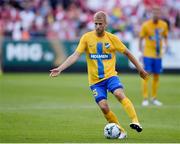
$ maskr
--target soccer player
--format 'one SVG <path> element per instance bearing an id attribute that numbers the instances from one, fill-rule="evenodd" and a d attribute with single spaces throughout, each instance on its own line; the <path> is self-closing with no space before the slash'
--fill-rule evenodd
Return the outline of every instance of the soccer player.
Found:
<path id="1" fill-rule="evenodd" d="M 157 100 L 157 92 L 159 80 L 159 75 L 162 71 L 162 62 L 161 58 L 163 53 L 162 48 L 162 41 L 164 38 L 165 48 L 164 52 L 167 51 L 167 45 L 168 27 L 165 21 L 160 20 L 160 8 L 156 6 L 155 5 L 152 9 L 153 18 L 144 22 L 141 29 L 140 33 L 139 48 L 143 56 L 143 60 L 144 68 L 148 73 L 152 74 L 153 78 L 152 81 L 151 100 L 152 104 L 159 106 L 163 105 L 162 104 L 161 102 Z M 144 80 L 143 81 L 143 95 L 142 93 L 144 100 L 143 98 L 142 106 L 147 106 L 149 105 L 148 96 L 148 83 L 149 79 L 148 78 Z M 144 50 L 143 48 L 143 40 L 145 40 Z"/>
<path id="2" fill-rule="evenodd" d="M 77 61 L 77 60 L 83 52 L 85 52 L 87 61 L 88 72 L 88 76 L 90 87 L 92 91 L 96 102 L 102 111 L 106 120 L 110 123 L 114 123 L 118 124 L 122 132 L 118 139 L 123 139 L 127 137 L 127 135 L 125 131 L 120 124 L 116 116 L 110 109 L 107 102 L 107 91 L 111 92 L 118 100 L 120 102 L 132 121 L 132 123 L 130 123 L 130 127 L 138 132 L 142 132 L 142 128 L 138 120 L 138 118 L 133 105 L 129 99 L 125 95 L 123 90 L 123 86 L 118 77 L 115 68 L 116 57 L 115 52 L 118 51 L 123 54 L 127 56 L 136 67 L 141 77 L 144 79 L 149 75 L 141 66 L 135 58 L 120 40 L 114 35 L 104 30 L 106 29 L 107 23 L 107 18 L 106 13 L 100 11 L 94 14 L 94 18 L 95 30 L 87 33 L 83 35 L 75 52 L 70 56 L 58 67 L 51 70 L 50 76 L 54 77 L 59 75 L 62 71 Z"/>

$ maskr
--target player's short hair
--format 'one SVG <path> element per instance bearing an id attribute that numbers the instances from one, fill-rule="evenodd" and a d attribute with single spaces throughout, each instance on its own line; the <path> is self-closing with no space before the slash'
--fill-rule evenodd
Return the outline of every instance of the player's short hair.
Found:
<path id="1" fill-rule="evenodd" d="M 153 5 L 152 7 L 152 11 L 161 11 L 160 6 L 157 5 Z"/>
<path id="2" fill-rule="evenodd" d="M 95 13 L 94 16 L 94 20 L 95 18 L 98 19 L 104 19 L 104 20 L 107 24 L 107 14 L 106 13 L 102 11 L 99 11 Z"/>

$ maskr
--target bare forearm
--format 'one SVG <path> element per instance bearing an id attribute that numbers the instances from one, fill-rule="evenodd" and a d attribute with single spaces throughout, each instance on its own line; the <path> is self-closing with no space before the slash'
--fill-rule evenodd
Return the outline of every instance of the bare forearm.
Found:
<path id="1" fill-rule="evenodd" d="M 124 53 L 135 66 L 137 69 L 140 75 L 143 79 L 146 79 L 149 75 L 143 68 L 133 55 L 130 53 L 128 49 L 126 49 Z"/>
<path id="2" fill-rule="evenodd" d="M 128 49 L 124 52 L 124 53 L 133 64 L 134 64 L 138 71 L 141 71 L 142 69 L 142 67 L 135 57 L 130 53 Z"/>
<path id="3" fill-rule="evenodd" d="M 65 60 L 58 68 L 61 72 L 62 71 L 64 70 L 73 64 L 77 61 L 80 55 L 81 54 L 79 54 L 76 52 L 74 53 Z"/>

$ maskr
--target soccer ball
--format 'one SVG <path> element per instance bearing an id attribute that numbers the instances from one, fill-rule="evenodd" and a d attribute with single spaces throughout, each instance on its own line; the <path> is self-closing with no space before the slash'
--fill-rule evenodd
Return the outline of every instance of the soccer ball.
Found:
<path id="1" fill-rule="evenodd" d="M 109 139 L 114 139 L 119 137 L 121 132 L 119 126 L 115 123 L 108 123 L 104 128 L 104 136 Z"/>

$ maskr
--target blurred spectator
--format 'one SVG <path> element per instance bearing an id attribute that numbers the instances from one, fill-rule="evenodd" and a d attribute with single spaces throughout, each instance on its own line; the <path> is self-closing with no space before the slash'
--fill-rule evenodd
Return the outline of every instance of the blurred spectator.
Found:
<path id="1" fill-rule="evenodd" d="M 25 41 L 27 41 L 31 38 L 30 37 L 29 30 L 28 32 L 25 28 L 24 30 L 21 26 L 21 39 Z"/>
<path id="2" fill-rule="evenodd" d="M 176 15 L 175 20 L 174 31 L 175 31 L 174 35 L 176 38 L 180 38 L 180 10 L 179 10 Z"/>
<path id="3" fill-rule="evenodd" d="M 22 40 L 22 31 L 26 30 L 25 35 L 26 39 L 31 39 L 39 37 L 44 37 L 51 38 L 55 37 L 61 40 L 75 40 L 79 38 L 82 34 L 94 28 L 92 21 L 94 12 L 98 10 L 102 10 L 107 12 L 109 16 L 109 23 L 108 30 L 116 34 L 124 40 L 127 41 L 131 40 L 133 37 L 137 37 L 142 22 L 149 18 L 152 5 L 158 4 L 163 8 L 164 14 L 162 18 L 168 23 L 170 31 L 170 37 L 175 38 L 180 38 L 179 29 L 180 25 L 179 10 L 180 1 L 176 0 L 171 1 L 165 0 L 105 0 L 63 0 L 33 0 L 29 1 L 17 0 L 0 0 L 1 3 L 0 8 L 0 28 L 3 33 L 6 37 L 10 37 L 16 40 Z"/>
<path id="4" fill-rule="evenodd" d="M 175 27 L 180 29 L 180 11 L 178 11 L 176 16 L 175 19 Z"/>

